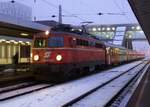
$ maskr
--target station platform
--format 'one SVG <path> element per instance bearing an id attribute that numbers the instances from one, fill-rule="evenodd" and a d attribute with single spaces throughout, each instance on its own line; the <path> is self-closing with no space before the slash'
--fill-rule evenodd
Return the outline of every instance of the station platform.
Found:
<path id="1" fill-rule="evenodd" d="M 148 71 L 145 75 L 141 82 L 140 83 L 138 87 L 131 98 L 127 106 L 128 107 L 150 107 L 150 99 L 149 101 L 150 97 L 150 70 L 148 70 Z"/>

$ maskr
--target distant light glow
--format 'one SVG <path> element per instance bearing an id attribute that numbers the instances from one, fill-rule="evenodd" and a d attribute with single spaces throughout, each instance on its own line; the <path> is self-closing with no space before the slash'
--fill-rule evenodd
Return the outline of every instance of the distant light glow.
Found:
<path id="1" fill-rule="evenodd" d="M 24 36 L 28 36 L 30 35 L 26 33 L 22 33 L 19 35 Z"/>
<path id="2" fill-rule="evenodd" d="M 77 29 L 80 31 L 82 31 L 82 29 Z"/>
<path id="3" fill-rule="evenodd" d="M 15 40 L 10 40 L 10 42 L 15 42 Z"/>
<path id="4" fill-rule="evenodd" d="M 23 41 L 19 41 L 19 43 L 23 43 Z"/>
<path id="5" fill-rule="evenodd" d="M 7 41 L 4 39 L 0 39 L 0 43 L 1 42 Z"/>
<path id="6" fill-rule="evenodd" d="M 98 28 L 98 31 L 101 31 L 101 28 Z"/>
<path id="7" fill-rule="evenodd" d="M 112 30 L 115 30 L 115 27 L 112 27 Z"/>
<path id="8" fill-rule="evenodd" d="M 77 38 L 73 38 L 74 42 L 76 39 Z"/>
<path id="9" fill-rule="evenodd" d="M 71 31 L 74 31 L 76 29 L 71 29 Z"/>
<path id="10" fill-rule="evenodd" d="M 130 28 L 133 30 L 136 28 L 133 26 Z"/>
<path id="11" fill-rule="evenodd" d="M 46 32 L 45 30 L 45 35 L 49 35 L 50 32 L 47 30 Z"/>
<path id="12" fill-rule="evenodd" d="M 136 30 L 140 30 L 141 29 L 139 25 L 138 27 L 137 25 Z"/>
<path id="13" fill-rule="evenodd" d="M 6 43 L 10 43 L 10 41 L 6 41 Z"/>
<path id="14" fill-rule="evenodd" d="M 128 38 L 132 38 L 132 35 L 128 35 Z"/>
<path id="15" fill-rule="evenodd" d="M 109 38 L 109 35 L 106 35 L 106 38 Z"/>
<path id="16" fill-rule="evenodd" d="M 31 45 L 31 43 L 29 42 L 25 42 L 29 45 Z"/>
<path id="17" fill-rule="evenodd" d="M 107 27 L 107 31 L 110 31 L 110 27 Z"/>
<path id="18" fill-rule="evenodd" d="M 96 28 L 92 28 L 92 31 L 96 31 L 97 29 Z"/>
<path id="19" fill-rule="evenodd" d="M 18 42 L 14 42 L 14 44 L 18 44 Z"/>

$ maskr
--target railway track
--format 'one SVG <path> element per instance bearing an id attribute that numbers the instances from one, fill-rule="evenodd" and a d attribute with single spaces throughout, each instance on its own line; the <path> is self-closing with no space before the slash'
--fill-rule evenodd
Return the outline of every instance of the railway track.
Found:
<path id="1" fill-rule="evenodd" d="M 1 107 L 5 107 L 11 105 L 15 105 L 15 107 L 20 107 L 23 103 L 25 107 L 26 106 L 35 107 L 35 106 L 40 107 L 42 106 L 47 107 L 51 106 L 54 107 L 71 107 L 69 106 L 78 107 L 83 107 L 81 106 L 88 107 L 105 107 L 112 106 L 118 102 L 123 89 L 124 88 L 135 78 L 139 78 L 137 76 L 141 74 L 143 69 L 148 66 L 148 61 L 145 62 L 139 61 L 133 63 L 124 65 L 107 71 L 77 80 L 53 86 L 54 85 L 48 84 L 44 84 L 44 88 L 38 84 L 37 85 L 39 91 L 35 92 L 36 93 L 31 93 L 32 92 L 36 91 L 36 85 L 34 89 L 31 87 L 25 89 L 20 93 L 18 95 L 14 95 L 15 99 L 11 99 L 12 98 L 11 96 L 6 98 L 7 95 L 12 95 L 12 93 L 17 93 L 21 91 L 11 91 L 11 93 L 7 93 L 2 95 L 5 96 L 5 99 L 0 101 L 5 101 L 0 104 Z M 99 99 L 94 101 L 95 102 L 90 103 L 92 99 L 96 97 L 95 96 Z M 101 103 L 97 105 L 99 106 L 92 105 L 90 104 L 95 104 L 97 103 Z M 45 90 L 40 90 L 39 87 L 42 87 L 40 88 Z M 0 94 L 1 100 L 2 99 L 3 99 L 1 96 L 2 94 Z M 26 94 L 28 95 L 24 96 L 21 96 L 25 94 Z M 10 99 L 12 100 L 6 100 L 6 99 Z M 16 96 L 20 96 L 21 97 L 16 97 Z M 51 86 L 46 86 L 49 85 Z"/>
<path id="2" fill-rule="evenodd" d="M 125 72 L 124 72 L 108 81 L 102 84 L 101 84 L 98 86 L 83 94 L 77 97 L 66 103 L 61 106 L 64 107 L 71 107 L 69 106 L 78 107 L 82 106 L 89 107 L 94 107 L 91 105 L 87 103 L 91 101 L 86 99 L 90 98 L 88 99 L 90 99 L 91 96 L 92 98 L 92 94 L 98 95 L 103 96 L 105 96 L 106 97 L 107 95 L 107 94 L 106 92 L 106 96 L 105 95 L 105 93 L 103 93 L 105 88 L 106 90 L 108 86 L 109 88 L 110 91 L 110 87 L 113 91 L 113 83 L 121 80 L 118 79 L 123 78 L 124 75 L 132 75 L 132 78 L 131 78 L 127 81 L 125 85 L 121 86 L 123 87 L 121 88 L 116 92 L 115 93 L 110 100 L 110 98 L 108 98 L 107 100 L 104 98 L 106 101 L 102 101 L 104 102 L 100 104 L 102 105 L 99 105 L 99 107 L 108 107 L 114 104 L 114 100 L 115 102 L 116 100 L 122 91 L 136 78 L 137 80 L 137 78 L 140 74 L 141 72 L 139 71 L 141 71 L 146 67 L 148 63 L 141 63 L 137 65 L 130 69 Z M 130 74 L 129 72 L 133 72 L 135 74 Z M 96 107 L 98 106 L 93 106 Z M 101 95 L 100 94 L 101 92 Z"/>
<path id="3" fill-rule="evenodd" d="M 143 72 L 138 72 L 135 77 L 132 78 L 119 92 L 107 103 L 106 107 L 126 107 L 131 97 L 134 93 L 136 89 L 142 80 L 144 75 L 149 71 L 150 65 L 150 64 L 148 64 L 144 67 Z"/>
<path id="4" fill-rule="evenodd" d="M 38 83 L 34 82 L 21 82 L 23 83 L 19 83 L 17 84 L 4 87 L 1 87 L 0 90 L 0 94 L 2 94 L 2 93 L 14 90 L 21 88 L 27 87 Z"/>
<path id="5" fill-rule="evenodd" d="M 53 84 L 46 84 L 31 82 L 27 83 L 23 83 L 16 85 L 11 86 L 2 88 L 0 88 L 0 101 L 8 100 L 9 99 L 23 95 L 37 91 L 39 91 L 39 90 L 47 88 L 53 86 Z"/>

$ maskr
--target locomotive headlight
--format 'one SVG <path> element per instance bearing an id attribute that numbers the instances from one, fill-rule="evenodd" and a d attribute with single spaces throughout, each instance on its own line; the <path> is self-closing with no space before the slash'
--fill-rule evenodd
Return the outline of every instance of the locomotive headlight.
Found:
<path id="1" fill-rule="evenodd" d="M 56 57 L 57 62 L 58 61 L 61 61 L 62 59 L 62 55 L 58 54 Z"/>
<path id="2" fill-rule="evenodd" d="M 37 61 L 39 60 L 39 55 L 34 55 L 34 60 Z"/>

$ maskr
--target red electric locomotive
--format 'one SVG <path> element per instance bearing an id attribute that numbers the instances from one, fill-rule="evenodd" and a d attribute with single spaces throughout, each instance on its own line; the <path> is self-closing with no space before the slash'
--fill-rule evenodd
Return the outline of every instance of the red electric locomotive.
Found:
<path id="1" fill-rule="evenodd" d="M 66 78 L 86 73 L 88 71 L 92 71 L 94 68 L 99 67 L 103 65 L 107 65 L 116 64 L 130 60 L 128 56 L 128 52 L 126 48 L 121 47 L 108 44 L 104 43 L 99 40 L 98 40 L 91 37 L 89 36 L 91 35 L 72 32 L 56 31 L 50 31 L 52 32 L 41 33 L 34 36 L 34 42 L 32 50 L 33 57 L 32 58 L 33 68 L 35 72 L 35 75 L 38 80 L 52 80 Z M 140 58 L 144 56 L 139 57 Z"/>

